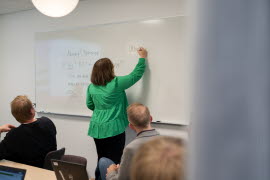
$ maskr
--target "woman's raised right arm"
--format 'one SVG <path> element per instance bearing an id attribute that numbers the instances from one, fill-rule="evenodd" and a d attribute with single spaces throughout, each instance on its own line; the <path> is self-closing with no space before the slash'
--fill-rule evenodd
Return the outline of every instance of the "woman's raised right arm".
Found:
<path id="1" fill-rule="evenodd" d="M 147 51 L 143 48 L 141 48 L 137 51 L 140 56 L 139 60 L 136 66 L 132 72 L 129 75 L 116 77 L 118 78 L 117 87 L 118 89 L 123 90 L 127 89 L 133 85 L 138 81 L 140 80 L 143 75 L 145 71 L 146 64 L 145 63 L 146 60 L 145 59 L 147 56 Z"/>

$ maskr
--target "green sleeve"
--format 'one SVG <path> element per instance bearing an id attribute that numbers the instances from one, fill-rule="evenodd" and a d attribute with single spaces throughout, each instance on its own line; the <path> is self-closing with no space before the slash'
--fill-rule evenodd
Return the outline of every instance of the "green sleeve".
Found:
<path id="1" fill-rule="evenodd" d="M 119 90 L 123 90 L 127 89 L 133 85 L 138 81 L 140 80 L 143 75 L 145 71 L 146 64 L 145 63 L 145 58 L 140 58 L 139 61 L 134 69 L 129 75 L 123 76 L 119 76 L 118 78 L 117 87 Z"/>
<path id="2" fill-rule="evenodd" d="M 93 100 L 91 96 L 89 91 L 90 87 L 90 84 L 87 89 L 86 99 L 86 103 L 87 107 L 91 110 L 94 110 L 95 108 L 95 104 L 94 106 Z"/>

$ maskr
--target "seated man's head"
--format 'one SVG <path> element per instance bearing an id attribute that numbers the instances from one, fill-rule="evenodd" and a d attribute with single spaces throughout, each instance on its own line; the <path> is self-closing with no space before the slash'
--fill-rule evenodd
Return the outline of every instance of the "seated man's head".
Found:
<path id="1" fill-rule="evenodd" d="M 11 112 L 14 117 L 18 122 L 22 123 L 26 123 L 30 121 L 34 118 L 35 114 L 35 110 L 34 110 L 32 102 L 29 100 L 27 96 L 20 96 L 22 95 L 18 96 L 11 102 Z"/>
<path id="2" fill-rule="evenodd" d="M 139 131 L 149 129 L 151 128 L 150 124 L 152 120 L 152 118 L 151 116 L 148 108 L 142 104 L 137 103 L 133 103 L 135 104 L 131 104 L 128 108 L 127 111 L 129 123 L 130 128 L 136 131 Z"/>
<path id="3" fill-rule="evenodd" d="M 179 138 L 163 136 L 158 137 L 153 139 L 142 145 L 138 150 L 133 158 L 131 168 L 131 180 L 173 180 L 183 180 L 185 173 L 185 150 L 183 141 Z"/>

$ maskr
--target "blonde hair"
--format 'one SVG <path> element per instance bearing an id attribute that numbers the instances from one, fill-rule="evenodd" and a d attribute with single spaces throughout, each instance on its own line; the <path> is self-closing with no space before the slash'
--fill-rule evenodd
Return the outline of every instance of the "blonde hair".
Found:
<path id="1" fill-rule="evenodd" d="M 131 124 L 139 128 L 147 128 L 150 122 L 150 116 L 151 118 L 150 112 L 148 108 L 142 104 L 138 103 L 134 103 L 130 105 L 127 110 L 128 118 Z"/>
<path id="2" fill-rule="evenodd" d="M 27 98 L 29 97 L 25 96 L 19 95 L 21 96 L 17 96 L 11 103 L 11 112 L 14 117 L 18 122 L 23 123 L 24 123 L 29 120 L 33 118 L 34 116 L 34 114 L 32 112 L 33 107 L 32 102 Z"/>
<path id="3" fill-rule="evenodd" d="M 131 180 L 183 180 L 184 178 L 185 154 L 185 150 L 183 141 L 179 138 L 164 136 L 160 136 L 153 139 L 144 144 L 140 147 L 135 155 L 132 160 L 131 171 Z"/>

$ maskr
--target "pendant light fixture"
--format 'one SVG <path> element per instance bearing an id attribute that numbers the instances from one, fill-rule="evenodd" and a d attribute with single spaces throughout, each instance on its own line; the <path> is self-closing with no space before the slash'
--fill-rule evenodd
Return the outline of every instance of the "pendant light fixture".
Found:
<path id="1" fill-rule="evenodd" d="M 79 1 L 80 0 L 32 0 L 32 2 L 37 9 L 42 13 L 48 16 L 53 17 L 61 17 L 66 15 L 73 11 L 77 5 Z"/>

